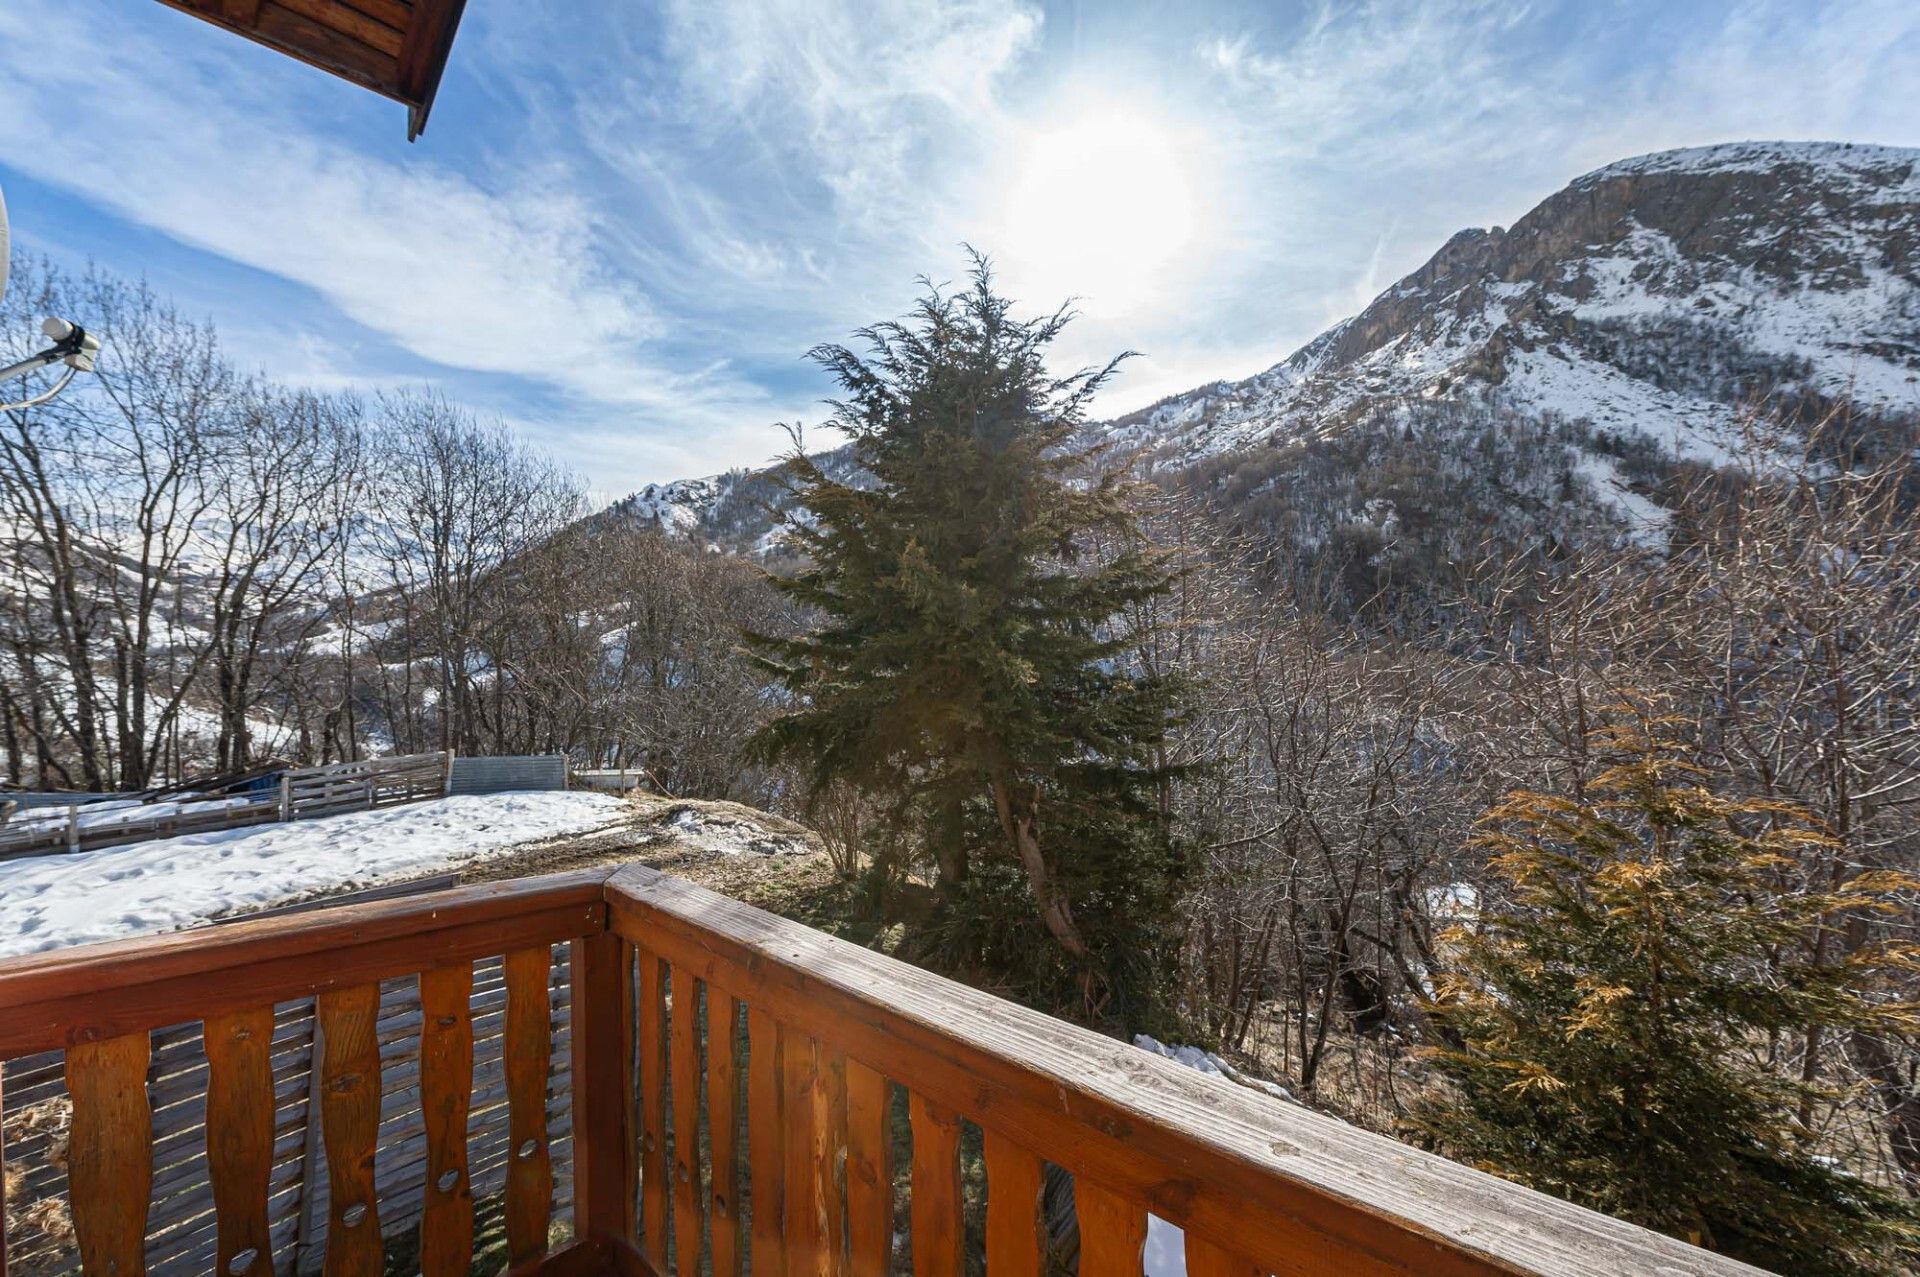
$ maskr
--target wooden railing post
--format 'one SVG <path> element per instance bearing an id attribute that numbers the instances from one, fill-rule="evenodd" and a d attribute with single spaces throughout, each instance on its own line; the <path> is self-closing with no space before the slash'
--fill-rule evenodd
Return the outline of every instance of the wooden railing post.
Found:
<path id="1" fill-rule="evenodd" d="M 634 1244 L 637 1236 L 633 1073 L 634 1065 L 634 949 L 628 942 L 609 931 L 574 940 L 571 957 L 572 1004 L 571 1039 L 576 1236 L 584 1240 L 599 1236 Z"/>

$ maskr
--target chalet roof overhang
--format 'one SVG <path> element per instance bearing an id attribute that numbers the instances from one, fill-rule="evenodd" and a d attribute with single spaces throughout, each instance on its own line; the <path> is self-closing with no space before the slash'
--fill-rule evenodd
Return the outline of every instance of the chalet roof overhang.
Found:
<path id="1" fill-rule="evenodd" d="M 161 0 L 171 6 L 406 105 L 409 141 L 418 137 L 424 128 L 459 24 L 466 0 Z"/>

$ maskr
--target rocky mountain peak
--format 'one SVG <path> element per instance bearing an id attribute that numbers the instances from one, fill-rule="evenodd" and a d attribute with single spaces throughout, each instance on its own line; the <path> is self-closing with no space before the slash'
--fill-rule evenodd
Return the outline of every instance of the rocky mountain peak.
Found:
<path id="1" fill-rule="evenodd" d="M 1180 457 L 1207 455 L 1257 442 L 1325 434 L 1397 400 L 1496 396 L 1519 411 L 1559 413 L 1666 437 L 1684 451 L 1711 447 L 1698 436 L 1744 397 L 1783 389 L 1850 398 L 1877 411 L 1914 411 L 1920 398 L 1920 150 L 1830 143 L 1747 142 L 1658 153 L 1614 163 L 1577 179 L 1507 228 L 1463 230 L 1361 312 L 1257 377 L 1180 395 L 1114 424 L 1121 433 Z"/>

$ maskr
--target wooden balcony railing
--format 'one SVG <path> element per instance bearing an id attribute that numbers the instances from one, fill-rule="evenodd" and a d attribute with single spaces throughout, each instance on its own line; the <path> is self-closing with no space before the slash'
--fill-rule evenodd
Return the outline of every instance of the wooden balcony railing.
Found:
<path id="1" fill-rule="evenodd" d="M 59 1050 L 69 1103 L 65 1200 L 85 1277 L 126 1277 L 187 1269 L 244 1277 L 314 1268 L 270 1211 L 290 1189 L 276 1170 L 305 1125 L 324 1146 L 326 1277 L 413 1271 L 443 1277 L 469 1272 L 475 1251 L 475 961 L 505 983 L 503 1019 L 480 1030 L 501 1054 L 509 1126 L 497 1215 L 510 1265 L 522 1272 L 873 1277 L 908 1269 L 922 1277 L 1030 1277 L 1060 1266 L 1060 1237 L 1076 1233 L 1081 1277 L 1139 1277 L 1151 1214 L 1180 1229 L 1190 1277 L 1350 1274 L 1750 1274 L 1758 1271 L 1234 1086 L 641 867 L 456 890 L 0 962 L 0 1061 Z M 203 1148 L 156 1136 L 150 1080 L 156 1029 L 201 1023 Z M 198 1175 L 211 1189 L 206 1250 L 156 1240 L 153 1202 L 186 1192 Z M 312 1001 L 312 1087 L 276 1085 L 276 1020 Z M 410 1197 L 387 1189 L 402 1127 L 423 1138 Z M 411 1019 L 383 1015 L 380 989 L 403 979 L 418 1007 Z M 552 1115 L 566 1108 L 571 1148 L 561 1157 Z M 556 1181 L 571 1177 L 570 1209 L 555 1217 Z M 562 980 L 552 979 L 554 946 L 566 945 Z M 1069 1176 L 1073 1230 L 1060 1226 Z"/>

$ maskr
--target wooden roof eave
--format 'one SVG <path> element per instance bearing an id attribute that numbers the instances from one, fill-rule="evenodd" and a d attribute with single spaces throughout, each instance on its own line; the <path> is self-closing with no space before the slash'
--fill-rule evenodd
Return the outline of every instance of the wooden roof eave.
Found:
<path id="1" fill-rule="evenodd" d="M 424 130 L 464 8 L 465 0 L 163 0 L 161 2 L 407 106 L 409 138 L 414 141 Z"/>

